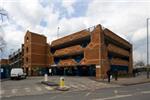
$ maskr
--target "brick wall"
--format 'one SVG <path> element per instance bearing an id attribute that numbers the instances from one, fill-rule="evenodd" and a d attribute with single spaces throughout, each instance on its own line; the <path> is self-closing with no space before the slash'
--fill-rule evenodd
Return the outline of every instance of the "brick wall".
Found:
<path id="1" fill-rule="evenodd" d="M 32 68 L 37 67 L 48 67 L 51 62 L 49 61 L 52 60 L 48 51 L 49 49 L 50 51 L 48 44 L 47 45 L 47 40 L 45 36 L 34 33 L 27 31 L 27 32 L 24 38 L 24 68 L 28 68 L 29 71 L 29 75 L 31 75 Z"/>
<path id="2" fill-rule="evenodd" d="M 70 53 L 72 53 L 82 49 L 84 54 L 84 56 L 82 60 L 78 63 L 76 64 L 85 65 L 89 65 L 93 64 L 98 67 L 96 67 L 96 76 L 97 78 L 101 78 L 106 77 L 106 73 L 110 68 L 111 65 L 126 65 L 129 67 L 129 71 L 131 74 L 132 70 L 132 45 L 127 41 L 117 35 L 108 29 L 104 28 L 100 25 L 96 25 L 96 26 L 86 29 L 64 37 L 54 41 L 53 40 L 51 45 L 52 47 L 53 48 L 65 45 L 66 44 L 71 43 L 80 38 L 85 36 L 89 36 L 90 34 L 90 42 L 86 47 L 82 48 L 79 46 L 78 45 L 67 47 L 64 46 L 64 48 L 56 50 L 54 54 L 54 56 L 60 56 L 67 55 Z M 67 59 L 69 60 L 61 60 L 60 65 L 64 63 L 67 63 L 71 65 L 71 64 L 76 63 L 71 59 L 72 60 Z M 109 56 L 112 52 L 113 56 L 110 60 Z M 127 58 L 127 60 L 123 60 L 123 56 Z M 107 38 L 108 41 L 104 40 Z M 78 46 L 78 50 L 76 50 L 77 48 Z"/>

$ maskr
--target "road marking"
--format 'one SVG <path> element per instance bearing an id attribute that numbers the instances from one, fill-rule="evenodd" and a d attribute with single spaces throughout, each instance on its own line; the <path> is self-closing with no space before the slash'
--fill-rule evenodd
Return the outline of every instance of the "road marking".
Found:
<path id="1" fill-rule="evenodd" d="M 86 88 L 86 86 L 81 84 L 80 85 L 80 86 Z"/>
<path id="2" fill-rule="evenodd" d="M 86 87 L 83 85 L 69 85 L 72 87 L 79 90 L 85 90 Z"/>
<path id="3" fill-rule="evenodd" d="M 0 92 L 0 96 L 1 95 L 5 93 L 5 90 L 1 90 Z"/>
<path id="4" fill-rule="evenodd" d="M 78 89 L 83 90 L 84 90 L 88 88 L 89 87 L 87 87 L 84 85 L 80 84 L 79 86 L 81 87 Z"/>
<path id="5" fill-rule="evenodd" d="M 137 88 L 136 90 L 138 90 L 138 91 L 142 89 Z"/>
<path id="6" fill-rule="evenodd" d="M 129 91 L 122 90 L 118 91 L 121 93 L 127 92 Z"/>
<path id="7" fill-rule="evenodd" d="M 91 93 L 92 92 L 88 92 L 88 94 L 87 92 L 85 96 L 89 96 Z"/>
<path id="8" fill-rule="evenodd" d="M 150 91 L 141 91 L 141 93 L 146 94 L 150 94 Z"/>
<path id="9" fill-rule="evenodd" d="M 49 86 L 44 87 L 48 90 L 53 90 L 55 89 Z"/>
<path id="10" fill-rule="evenodd" d="M 71 85 L 71 87 L 76 88 L 77 88 L 79 87 L 75 85 Z"/>
<path id="11" fill-rule="evenodd" d="M 118 95 L 110 97 L 104 98 L 94 99 L 97 100 L 108 100 L 121 98 L 132 96 L 133 95 L 130 94 L 126 95 Z"/>
<path id="12" fill-rule="evenodd" d="M 31 92 L 30 88 L 24 88 L 26 92 Z"/>
<path id="13" fill-rule="evenodd" d="M 13 89 L 10 91 L 14 94 L 17 93 L 18 90 L 17 89 Z"/>
<path id="14" fill-rule="evenodd" d="M 115 92 L 113 93 L 118 94 L 118 91 L 116 90 L 113 91 Z"/>
<path id="15" fill-rule="evenodd" d="M 37 91 L 41 91 L 43 90 L 39 87 L 35 87 L 35 88 Z"/>

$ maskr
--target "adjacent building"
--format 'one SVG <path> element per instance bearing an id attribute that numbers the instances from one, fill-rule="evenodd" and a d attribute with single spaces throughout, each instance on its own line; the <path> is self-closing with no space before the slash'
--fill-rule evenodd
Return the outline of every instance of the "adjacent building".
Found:
<path id="1" fill-rule="evenodd" d="M 9 63 L 9 59 L 1 59 L 0 61 L 0 65 L 8 65 Z"/>
<path id="2" fill-rule="evenodd" d="M 0 59 L 0 79 L 7 78 L 10 76 L 10 69 L 11 69 L 9 65 L 9 59 Z"/>
<path id="3" fill-rule="evenodd" d="M 24 49 L 24 45 L 22 44 L 21 48 L 14 52 L 10 55 L 9 56 L 9 65 L 13 68 L 17 68 L 22 67 L 24 63 L 23 61 L 24 55 L 24 51 L 23 53 Z"/>
<path id="4" fill-rule="evenodd" d="M 49 51 L 50 51 L 49 46 L 49 44 L 47 42 L 47 38 L 43 35 L 42 35 L 28 31 L 27 32 L 24 38 L 24 62 L 23 67 L 29 76 L 30 75 L 40 75 L 45 74 L 43 73 L 48 71 L 48 69 L 46 68 L 50 67 L 50 63 L 51 63 Z"/>

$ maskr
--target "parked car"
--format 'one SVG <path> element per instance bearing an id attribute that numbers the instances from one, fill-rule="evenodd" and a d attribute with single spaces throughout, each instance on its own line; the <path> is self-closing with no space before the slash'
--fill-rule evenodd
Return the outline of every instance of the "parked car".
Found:
<path id="1" fill-rule="evenodd" d="M 12 68 L 11 71 L 10 75 L 11 79 L 25 79 L 27 75 L 28 74 L 24 73 L 22 68 Z"/>

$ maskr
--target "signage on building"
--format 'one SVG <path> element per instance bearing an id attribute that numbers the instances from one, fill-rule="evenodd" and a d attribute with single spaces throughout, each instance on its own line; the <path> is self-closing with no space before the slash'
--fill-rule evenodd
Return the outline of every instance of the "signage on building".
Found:
<path id="1" fill-rule="evenodd" d="M 96 65 L 96 68 L 101 68 L 101 66 L 100 65 Z"/>
<path id="2" fill-rule="evenodd" d="M 1 71 L 0 72 L 3 73 L 4 71 L 4 69 L 2 68 L 0 68 Z"/>

